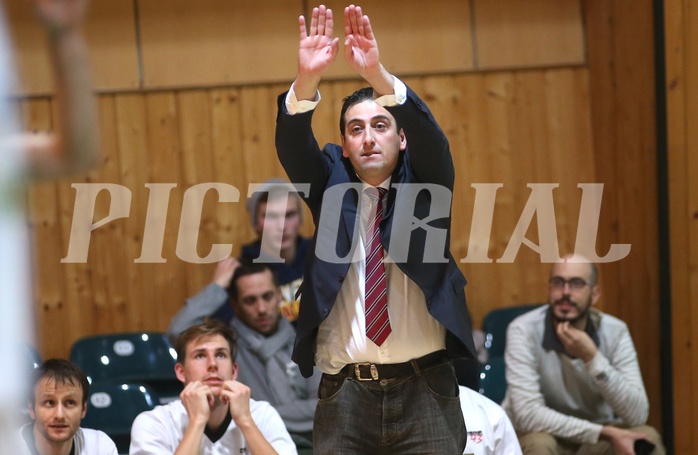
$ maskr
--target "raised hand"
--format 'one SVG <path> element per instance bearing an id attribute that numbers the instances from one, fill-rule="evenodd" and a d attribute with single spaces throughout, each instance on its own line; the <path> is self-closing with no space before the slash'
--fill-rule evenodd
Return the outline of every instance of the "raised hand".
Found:
<path id="1" fill-rule="evenodd" d="M 235 258 L 231 257 L 227 257 L 217 263 L 212 282 L 217 284 L 224 289 L 227 289 L 230 285 L 233 276 L 235 272 L 240 266 L 240 262 Z"/>
<path id="2" fill-rule="evenodd" d="M 221 394 L 221 400 L 227 403 L 229 407 L 232 419 L 239 425 L 251 420 L 250 406 L 250 401 L 251 391 L 249 387 L 235 380 L 228 380 L 223 383 Z"/>
<path id="3" fill-rule="evenodd" d="M 345 58 L 352 69 L 362 75 L 380 67 L 379 53 L 377 43 L 370 22 L 369 17 L 364 15 L 360 6 L 350 5 L 344 9 L 344 27 L 345 35 L 344 48 Z"/>
<path id="4" fill-rule="evenodd" d="M 318 7 L 313 8 L 310 26 L 310 30 L 306 30 L 306 24 L 304 16 L 299 17 L 300 38 L 298 62 L 299 68 L 298 67 L 299 74 L 314 76 L 321 76 L 324 72 L 333 62 L 338 51 L 338 38 L 333 37 L 333 19 L 332 10 L 322 5 Z"/>
<path id="5" fill-rule="evenodd" d="M 591 361 L 595 355 L 598 349 L 592 339 L 585 331 L 578 329 L 571 325 L 569 321 L 565 321 L 557 323 L 556 330 L 556 334 L 568 353 L 573 356 L 581 359 L 585 362 Z"/>
<path id="6" fill-rule="evenodd" d="M 186 385 L 180 395 L 180 398 L 188 414 L 189 421 L 205 425 L 209 418 L 215 399 L 209 387 L 199 381 L 193 381 Z"/>

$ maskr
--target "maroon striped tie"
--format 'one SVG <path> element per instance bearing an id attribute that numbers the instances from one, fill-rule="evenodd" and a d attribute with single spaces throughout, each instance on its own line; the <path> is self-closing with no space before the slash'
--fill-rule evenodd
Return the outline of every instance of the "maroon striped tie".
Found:
<path id="1" fill-rule="evenodd" d="M 367 194 L 375 201 L 375 209 L 371 211 L 366 236 L 366 259 L 365 282 L 365 312 L 366 334 L 377 346 L 381 345 L 391 332 L 388 312 L 386 279 L 383 261 L 384 257 L 380 236 L 379 224 L 382 218 L 383 208 L 382 199 L 387 190 L 383 188 L 376 188 L 372 187 L 366 189 Z"/>

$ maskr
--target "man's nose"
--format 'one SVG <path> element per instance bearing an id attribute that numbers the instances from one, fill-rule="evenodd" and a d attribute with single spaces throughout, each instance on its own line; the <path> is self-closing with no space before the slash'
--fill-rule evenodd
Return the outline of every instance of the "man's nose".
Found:
<path id="1" fill-rule="evenodd" d="M 275 216 L 269 216 L 265 221 L 265 228 L 273 229 L 274 230 L 278 230 L 283 229 L 284 221 L 283 217 Z"/>
<path id="2" fill-rule="evenodd" d="M 374 136 L 372 130 L 368 127 L 364 129 L 363 136 L 363 141 L 364 145 L 371 145 L 375 143 Z"/>

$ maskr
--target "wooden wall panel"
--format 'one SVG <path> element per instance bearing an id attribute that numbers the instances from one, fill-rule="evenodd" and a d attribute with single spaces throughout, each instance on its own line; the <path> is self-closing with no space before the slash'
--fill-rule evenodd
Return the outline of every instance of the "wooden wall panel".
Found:
<path id="1" fill-rule="evenodd" d="M 475 39 L 477 44 L 476 67 L 482 69 L 583 64 L 585 60 L 583 22 L 579 0 L 537 0 L 522 2 L 513 2 L 505 0 L 472 0 L 474 4 Z"/>
<path id="2" fill-rule="evenodd" d="M 473 69 L 473 48 L 470 9 L 470 1 L 456 0 L 439 0 L 430 2 L 427 8 L 420 0 L 407 0 L 399 2 L 398 6 L 390 2 L 375 2 L 364 6 L 364 13 L 369 16 L 380 47 L 384 65 L 394 74 L 431 74 L 441 72 L 466 71 Z M 340 48 L 334 65 L 327 71 L 327 77 L 336 77 L 351 78 L 355 76 L 345 61 L 343 53 L 343 14 L 347 3 L 335 0 L 323 3 L 334 12 L 335 35 L 340 38 Z M 315 4 L 310 4 L 305 16 L 310 18 L 311 8 Z"/>
<path id="3" fill-rule="evenodd" d="M 57 266 L 62 253 L 61 231 L 62 227 L 58 215 L 58 194 L 56 182 L 42 182 L 31 187 L 27 194 L 28 221 L 35 244 L 32 257 L 35 271 L 34 287 L 36 336 L 39 343 L 55 347 L 55 349 L 46 351 L 54 355 L 62 354 L 64 348 L 69 342 L 63 329 L 63 310 L 68 303 L 65 296 L 65 280 L 63 268 Z M 44 99 L 23 102 L 20 108 L 23 123 L 29 131 L 47 131 L 51 129 L 52 120 L 50 102 Z M 47 324 L 43 321 L 53 321 L 53 324 Z"/>
<path id="4" fill-rule="evenodd" d="M 132 1 L 91 0 L 87 11 L 83 30 L 85 34 L 92 71 L 94 88 L 99 91 L 133 89 L 140 87 L 139 76 L 135 20 Z M 15 59 L 20 78 L 19 94 L 24 95 L 34 95 L 51 93 L 53 84 L 47 52 L 45 32 L 38 21 L 31 2 L 23 1 L 4 2 L 15 48 Z"/>
<path id="5" fill-rule="evenodd" d="M 659 333 L 660 312 L 658 263 L 656 130 L 653 34 L 653 3 L 647 0 L 630 4 L 592 0 L 584 3 L 586 34 L 596 38 L 588 41 L 588 56 L 590 80 L 590 96 L 594 153 L 597 158 L 595 167 L 596 181 L 605 183 L 601 216 L 609 223 L 610 229 L 599 232 L 598 255 L 605 255 L 609 250 L 602 245 L 625 243 L 631 244 L 631 252 L 625 260 L 601 265 L 604 293 L 601 304 L 604 309 L 626 321 L 634 338 L 643 375 L 650 399 L 650 423 L 661 429 L 661 413 L 660 342 L 658 336 L 642 336 Z M 642 302 L 642 318 L 638 314 L 638 302 Z"/>
<path id="6" fill-rule="evenodd" d="M 694 25 L 698 19 L 694 1 L 666 0 L 664 4 L 665 28 L 668 166 L 669 197 L 672 317 L 673 390 L 674 402 L 674 454 L 694 454 L 698 443 L 691 424 L 698 420 L 698 394 L 695 389 L 698 366 L 698 350 L 694 349 L 698 342 L 698 335 L 695 329 L 698 325 L 698 193 L 695 183 L 695 176 L 698 171 L 698 137 L 693 126 L 698 118 L 698 90 L 695 81 L 698 74 L 698 36 Z"/>
<path id="7" fill-rule="evenodd" d="M 302 12 L 301 1 L 267 2 L 261 8 L 258 0 L 206 0 L 195 2 L 184 0 L 138 0 L 141 29 L 144 87 L 199 86 L 213 84 L 247 84 L 292 79 L 296 67 L 297 51 L 297 37 L 296 19 Z"/>

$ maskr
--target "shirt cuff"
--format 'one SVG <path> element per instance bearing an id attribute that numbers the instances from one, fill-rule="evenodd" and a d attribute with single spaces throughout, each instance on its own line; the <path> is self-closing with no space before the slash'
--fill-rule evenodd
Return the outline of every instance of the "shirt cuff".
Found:
<path id="1" fill-rule="evenodd" d="M 609 362 L 607 358 L 598 350 L 596 354 L 592 359 L 586 366 L 587 370 L 592 377 L 597 381 L 605 381 L 608 377 L 606 370 L 609 366 Z"/>
<path id="2" fill-rule="evenodd" d="M 393 76 L 394 83 L 393 87 L 394 89 L 394 93 L 385 95 L 378 97 L 375 101 L 379 104 L 384 107 L 388 107 L 400 105 L 404 104 L 407 98 L 407 92 L 406 85 L 400 80 L 397 77 Z"/>
<path id="3" fill-rule="evenodd" d="M 289 115 L 293 115 L 307 112 L 315 109 L 321 98 L 319 91 L 316 92 L 315 100 L 298 100 L 295 94 L 294 89 L 294 85 L 293 83 L 286 96 L 285 104 L 286 110 Z"/>

